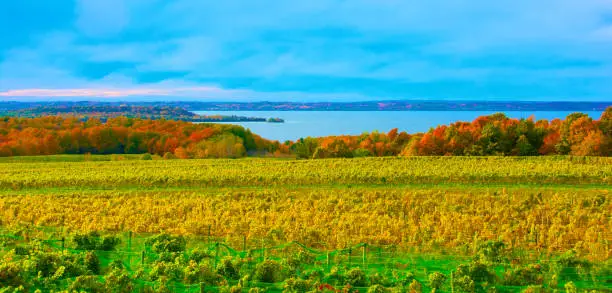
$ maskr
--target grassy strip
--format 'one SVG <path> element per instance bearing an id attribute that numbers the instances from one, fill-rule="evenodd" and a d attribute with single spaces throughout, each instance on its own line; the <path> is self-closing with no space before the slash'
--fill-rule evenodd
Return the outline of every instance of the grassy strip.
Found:
<path id="1" fill-rule="evenodd" d="M 534 193 L 541 191 L 583 191 L 587 190 L 608 193 L 612 190 L 612 186 L 605 184 L 583 184 L 579 185 L 569 184 L 493 184 L 473 184 L 451 183 L 445 183 L 441 184 L 400 184 L 396 185 L 386 184 L 347 184 L 295 185 L 273 186 L 268 187 L 256 186 L 236 186 L 214 187 L 182 186 L 163 187 L 153 186 L 122 186 L 103 188 L 105 187 L 82 187 L 74 186 L 70 187 L 32 188 L 23 188 L 18 190 L 6 189 L 0 189 L 0 196 L 15 195 L 32 195 L 36 194 L 45 195 L 63 194 L 72 192 L 89 193 L 93 194 L 104 192 L 110 192 L 114 193 L 119 192 L 126 193 L 138 191 L 159 192 L 202 191 L 214 193 L 237 191 L 280 190 L 344 190 L 348 189 L 371 190 L 416 190 L 481 192 L 518 191 L 524 189 L 528 189 Z"/>

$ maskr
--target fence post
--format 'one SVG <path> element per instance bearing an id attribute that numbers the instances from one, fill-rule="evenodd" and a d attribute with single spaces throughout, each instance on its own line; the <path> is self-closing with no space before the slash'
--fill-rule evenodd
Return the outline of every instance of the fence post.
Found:
<path id="1" fill-rule="evenodd" d="M 265 256 L 266 258 L 264 246 L 264 241 L 262 238 L 261 243 L 262 258 L 262 262 L 265 261 Z"/>
<path id="2" fill-rule="evenodd" d="M 219 252 L 219 243 L 217 242 L 215 246 L 215 262 L 214 269 L 216 269 L 217 268 Z"/>
<path id="3" fill-rule="evenodd" d="M 326 254 L 326 259 L 327 269 L 329 269 L 330 265 L 330 254 L 328 250 Z"/>
<path id="4" fill-rule="evenodd" d="M 65 237 L 62 237 L 61 240 L 61 247 L 63 251 L 65 247 Z"/>
<path id="5" fill-rule="evenodd" d="M 352 247 L 349 247 L 348 254 L 348 266 L 350 270 L 351 263 Z"/>
<path id="6" fill-rule="evenodd" d="M 205 291 L 205 286 L 203 282 L 200 282 L 200 288 L 199 286 L 200 293 L 204 293 Z"/>
<path id="7" fill-rule="evenodd" d="M 365 271 L 366 268 L 366 245 L 365 243 L 362 247 L 362 264 Z"/>
<path id="8" fill-rule="evenodd" d="M 143 250 L 141 254 L 141 265 L 144 265 L 145 263 L 145 251 Z"/>

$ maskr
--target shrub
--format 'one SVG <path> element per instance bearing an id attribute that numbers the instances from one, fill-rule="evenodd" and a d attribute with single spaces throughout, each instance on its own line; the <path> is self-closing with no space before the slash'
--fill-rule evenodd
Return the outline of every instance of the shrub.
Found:
<path id="1" fill-rule="evenodd" d="M 478 262 L 473 262 L 469 265 L 460 265 L 457 269 L 453 274 L 454 280 L 453 282 L 455 286 L 459 286 L 458 282 L 466 281 L 468 279 L 476 284 L 486 282 L 490 283 L 495 281 L 496 276 L 493 272 L 489 271 L 489 267 L 486 265 L 477 261 Z M 467 279 L 463 278 L 467 276 Z"/>
<path id="2" fill-rule="evenodd" d="M 446 281 L 446 276 L 443 274 L 438 272 L 434 272 L 434 273 L 429 274 L 428 278 L 429 280 L 429 287 L 436 291 L 441 289 L 444 284 Z"/>
<path id="3" fill-rule="evenodd" d="M 387 293 L 389 290 L 383 286 L 378 284 L 376 285 L 370 286 L 367 291 L 367 293 Z"/>
<path id="4" fill-rule="evenodd" d="M 217 268 L 217 273 L 225 277 L 233 280 L 237 280 L 240 278 L 239 271 L 237 267 L 233 262 L 232 258 L 230 257 L 226 257 L 228 258 L 223 259 Z"/>
<path id="5" fill-rule="evenodd" d="M 413 272 L 400 272 L 394 271 L 393 274 L 394 278 L 397 280 L 396 285 L 401 286 L 403 287 L 408 286 L 415 280 L 415 277 Z"/>
<path id="6" fill-rule="evenodd" d="M 422 284 L 415 279 L 413 279 L 408 288 L 409 289 L 409 293 L 421 293 L 422 291 Z"/>
<path id="7" fill-rule="evenodd" d="M 23 255 L 21 256 L 29 255 L 30 252 L 28 248 L 21 246 L 16 246 L 14 249 L 15 254 L 18 255 Z"/>
<path id="8" fill-rule="evenodd" d="M 73 241 L 76 245 L 75 249 L 80 250 L 97 250 L 110 251 L 114 250 L 121 241 L 118 237 L 112 236 L 107 236 L 101 237 L 99 233 L 94 231 L 87 234 L 77 234 L 73 235 Z"/>
<path id="9" fill-rule="evenodd" d="M 375 273 L 369 277 L 370 285 L 381 285 L 385 287 L 388 287 L 392 285 L 391 281 L 386 277 L 383 275 L 379 273 Z"/>
<path id="10" fill-rule="evenodd" d="M 347 272 L 345 276 L 346 279 L 346 283 L 350 284 L 351 286 L 358 287 L 366 287 L 368 284 L 368 282 L 366 274 L 359 268 L 353 268 Z"/>
<path id="11" fill-rule="evenodd" d="M 178 157 L 172 153 L 171 152 L 167 152 L 163 155 L 163 159 L 166 160 L 171 160 L 178 159 Z"/>
<path id="12" fill-rule="evenodd" d="M 18 287 L 27 285 L 26 281 L 23 278 L 21 274 L 21 269 L 17 264 L 13 263 L 0 263 L 0 288 L 11 287 Z"/>
<path id="13" fill-rule="evenodd" d="M 468 276 L 463 276 L 453 280 L 453 285 L 454 289 L 458 292 L 475 292 L 475 282 Z"/>
<path id="14" fill-rule="evenodd" d="M 100 273 L 100 262 L 96 254 L 90 251 L 88 251 L 85 255 L 85 265 L 88 271 L 95 275 L 101 274 Z"/>
<path id="15" fill-rule="evenodd" d="M 216 285 L 220 280 L 220 276 L 214 271 L 212 267 L 207 264 L 198 264 L 192 261 L 190 261 L 189 265 L 183 269 L 184 277 L 186 283 L 191 284 L 201 283 L 202 282 L 208 285 Z"/>
<path id="16" fill-rule="evenodd" d="M 302 265 L 303 264 L 313 264 L 315 260 L 315 258 L 312 254 L 302 251 L 300 251 L 300 252 L 292 254 L 287 258 L 285 259 L 283 263 L 287 268 L 289 271 L 290 275 L 295 275 L 299 269 Z"/>
<path id="17" fill-rule="evenodd" d="M 226 285 L 228 286 L 221 287 L 219 291 L 221 293 L 241 293 L 242 291 L 242 287 L 239 285 L 232 286 Z"/>
<path id="18" fill-rule="evenodd" d="M 80 250 L 96 250 L 99 242 L 100 235 L 97 232 L 93 231 L 95 232 L 91 232 L 88 234 L 77 234 L 73 235 L 73 241 L 76 245 L 75 249 Z"/>
<path id="19" fill-rule="evenodd" d="M 320 281 L 324 276 L 324 270 L 321 268 L 317 268 L 315 269 L 305 270 L 302 274 L 303 277 L 311 280 Z"/>
<path id="20" fill-rule="evenodd" d="M 478 246 L 477 256 L 475 257 L 477 261 L 479 260 L 485 263 L 496 263 L 503 262 L 505 244 L 500 241 L 488 241 Z"/>
<path id="21" fill-rule="evenodd" d="M 360 148 L 353 150 L 353 156 L 356 157 L 367 157 L 372 156 L 372 154 L 369 150 L 361 148 Z"/>
<path id="22" fill-rule="evenodd" d="M 68 291 L 73 292 L 77 292 L 102 293 L 106 292 L 106 290 L 103 283 L 98 280 L 98 277 L 94 276 L 80 276 L 75 279 L 75 281 L 68 287 Z"/>
<path id="23" fill-rule="evenodd" d="M 270 283 L 274 283 L 282 281 L 284 277 L 282 271 L 282 266 L 277 262 L 273 260 L 267 260 L 263 262 L 258 264 L 257 265 L 254 274 L 254 279 L 260 282 Z"/>
<path id="24" fill-rule="evenodd" d="M 189 259 L 187 260 L 192 260 L 196 262 L 199 262 L 206 258 L 211 258 L 212 256 L 212 254 L 208 251 L 204 251 L 197 248 L 193 250 L 192 250 L 189 256 Z"/>
<path id="25" fill-rule="evenodd" d="M 163 262 L 157 262 L 151 269 L 149 273 L 149 278 L 151 281 L 166 280 L 175 281 L 179 281 L 183 279 L 184 274 L 183 267 L 179 264 L 175 263 Z"/>
<path id="26" fill-rule="evenodd" d="M 344 285 L 345 283 L 345 277 L 341 271 L 340 268 L 336 267 L 332 267 L 330 271 L 327 275 L 324 276 L 324 280 L 329 283 L 333 285 Z"/>
<path id="27" fill-rule="evenodd" d="M 154 251 L 158 253 L 169 252 L 183 252 L 186 248 L 186 241 L 184 237 L 180 236 L 173 236 L 166 234 L 161 234 L 148 239 L 145 244 L 151 247 Z"/>
<path id="28" fill-rule="evenodd" d="M 285 281 L 285 283 L 283 287 L 283 292 L 286 293 L 300 293 L 307 292 L 313 289 L 313 285 L 311 281 L 307 280 L 292 278 L 290 278 Z"/>
<path id="29" fill-rule="evenodd" d="M 134 285 L 132 280 L 128 274 L 124 269 L 112 269 L 105 277 L 105 285 L 107 292 L 122 293 L 128 293 L 134 291 Z"/>
<path id="30" fill-rule="evenodd" d="M 570 281 L 571 282 L 566 283 L 564 287 L 566 292 L 567 293 L 575 293 L 577 292 L 577 288 L 575 284 L 574 283 Z"/>
<path id="31" fill-rule="evenodd" d="M 114 250 L 117 245 L 121 243 L 121 241 L 118 237 L 110 236 L 105 236 L 104 238 L 103 236 L 100 244 L 97 250 L 110 251 Z"/>
<path id="32" fill-rule="evenodd" d="M 146 153 L 148 154 L 144 154 L 141 156 L 141 160 L 153 160 L 152 156 L 151 155 L 151 154 Z"/>
<path id="33" fill-rule="evenodd" d="M 513 270 L 506 273 L 504 277 L 504 285 L 516 286 L 537 285 L 541 285 L 543 282 L 543 278 L 541 265 L 537 264 L 531 264 L 524 267 L 517 268 Z"/>

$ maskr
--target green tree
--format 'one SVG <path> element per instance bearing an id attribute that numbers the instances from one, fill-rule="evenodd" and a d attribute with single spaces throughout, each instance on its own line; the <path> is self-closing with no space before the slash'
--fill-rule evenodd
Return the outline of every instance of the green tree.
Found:
<path id="1" fill-rule="evenodd" d="M 308 137 L 306 138 L 300 138 L 296 143 L 291 146 L 291 149 L 298 158 L 312 158 L 315 152 L 319 145 L 317 140 L 314 138 Z"/>

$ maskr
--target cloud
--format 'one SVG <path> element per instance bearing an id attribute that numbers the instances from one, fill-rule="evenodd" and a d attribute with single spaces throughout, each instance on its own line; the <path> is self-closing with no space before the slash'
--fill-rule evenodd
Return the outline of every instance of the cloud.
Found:
<path id="1" fill-rule="evenodd" d="M 259 1 L 137 0 L 80 0 L 72 7 L 74 16 L 67 18 L 72 26 L 56 25 L 41 34 L 41 26 L 21 31 L 17 26 L 13 35 L 23 33 L 30 36 L 28 41 L 7 37 L 7 44 L 0 46 L 0 92 L 31 89 L 81 89 L 73 94 L 89 93 L 91 89 L 101 89 L 102 94 L 115 94 L 115 87 L 131 98 L 130 90 L 152 91 L 152 95 L 171 98 L 173 89 L 213 86 L 224 90 L 217 97 L 264 98 L 286 95 L 286 99 L 409 98 L 443 99 L 448 98 L 488 99 L 501 96 L 528 99 L 585 99 L 610 100 L 612 79 L 612 40 L 610 36 L 612 1 L 608 0 L 514 0 L 487 1 L 459 0 L 404 1 L 396 0 L 325 0 L 299 1 L 263 0 Z M 178 93 L 189 97 L 210 96 L 214 94 L 195 91 Z M 67 11 L 65 2 L 57 11 Z"/>
<path id="2" fill-rule="evenodd" d="M 172 88 L 134 88 L 130 89 L 124 88 L 90 88 L 68 89 L 28 89 L 12 90 L 0 92 L 0 96 L 9 97 L 119 97 L 142 96 L 183 96 L 187 95 L 191 96 L 195 94 L 222 93 L 237 92 L 235 91 L 225 90 L 215 87 L 202 87 Z"/>

